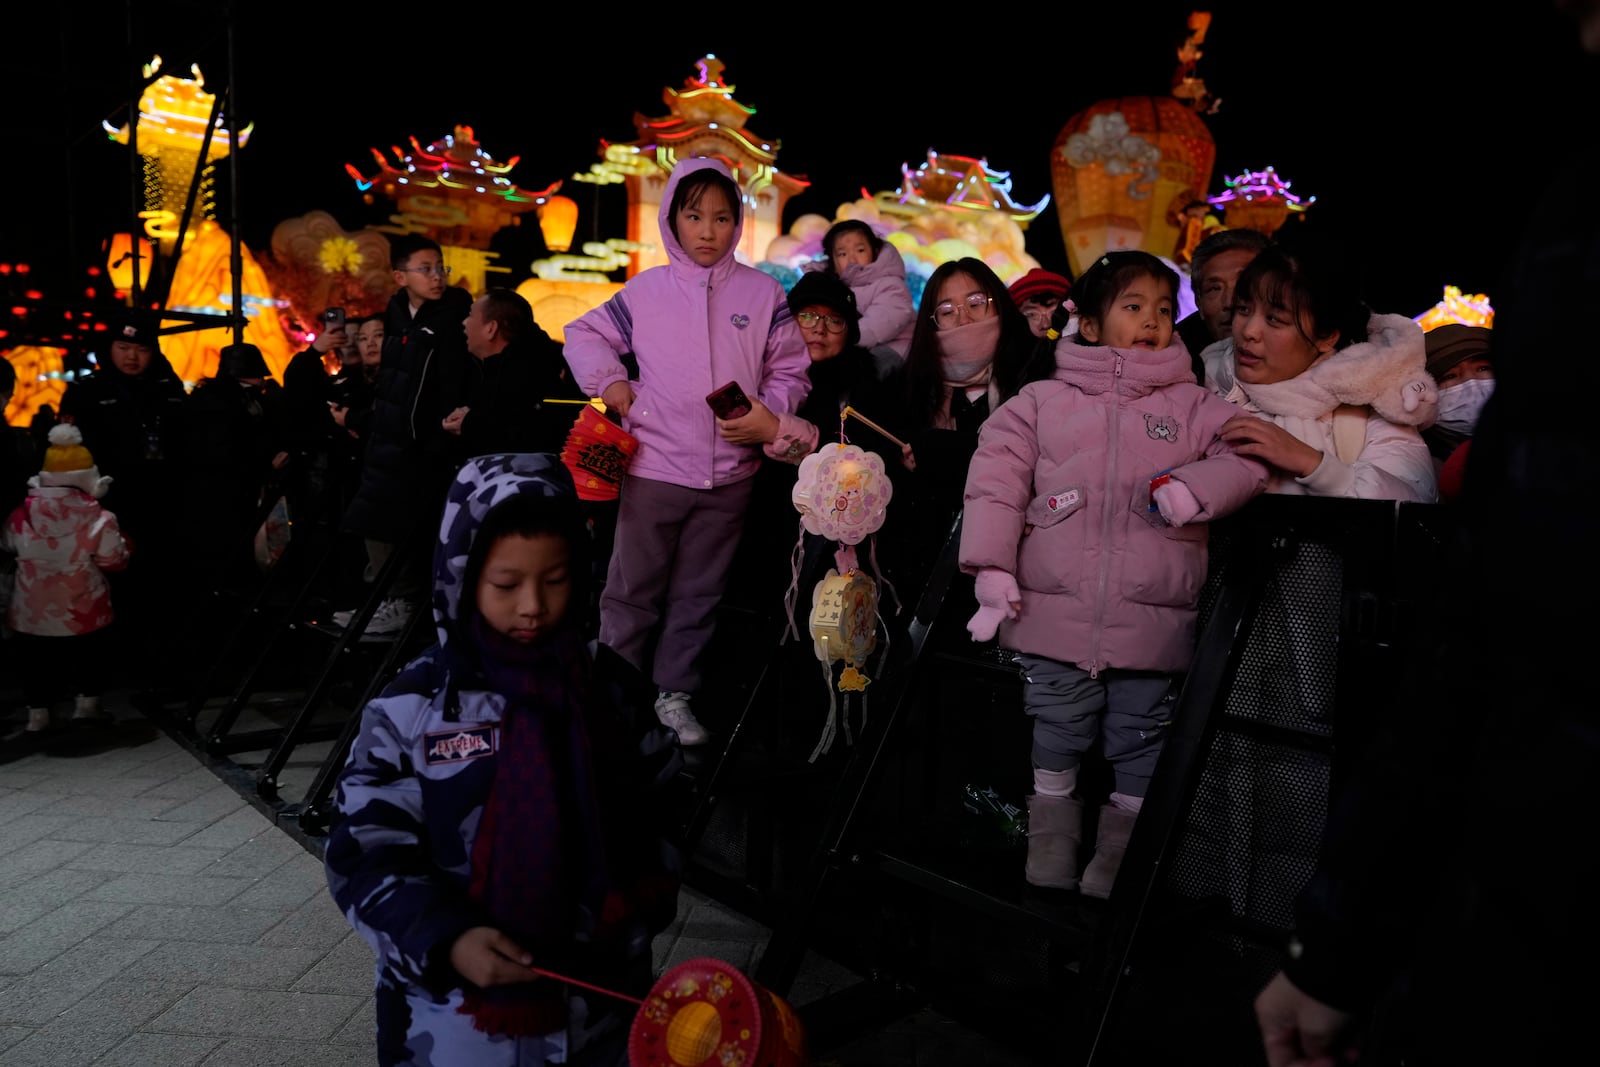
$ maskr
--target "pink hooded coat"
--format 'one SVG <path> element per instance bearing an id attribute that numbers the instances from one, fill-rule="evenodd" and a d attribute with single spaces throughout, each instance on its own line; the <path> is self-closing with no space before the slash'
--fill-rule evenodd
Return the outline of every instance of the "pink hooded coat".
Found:
<path id="1" fill-rule="evenodd" d="M 685 175 L 710 167 L 729 174 L 723 163 L 705 157 L 679 161 L 663 190 L 659 215 L 660 237 L 670 262 L 635 275 L 609 300 L 566 325 L 564 356 L 579 386 L 590 396 L 600 396 L 608 385 L 628 375 L 620 356 L 632 351 L 639 367 L 634 400 L 623 426 L 640 441 L 628 474 L 690 488 L 711 488 L 753 477 L 762 460 L 760 448 L 729 443 L 720 437 L 706 396 L 732 380 L 777 414 L 793 412 L 808 394 L 810 356 L 787 304 L 785 289 L 776 279 L 734 259 L 744 215 L 726 254 L 709 268 L 695 264 L 674 235 L 669 209 L 678 184 Z"/>
<path id="2" fill-rule="evenodd" d="M 992 566 L 1015 574 L 1023 601 L 1019 618 L 1001 623 L 1001 646 L 1070 663 L 1094 673 L 1107 667 L 1172 672 L 1187 670 L 1193 655 L 1198 598 L 1207 573 L 1208 521 L 1234 511 L 1264 489 L 1268 475 L 1263 465 L 1233 452 L 1217 434 L 1238 409 L 1195 384 L 1189 352 L 1177 341 L 1160 351 L 1089 346 L 1064 338 L 1055 347 L 1056 375 L 1026 386 L 983 424 L 966 483 L 959 563 L 968 573 Z M 1167 470 L 1194 493 L 1202 512 L 1188 525 L 1171 528 L 1151 504 L 1150 480 Z"/>

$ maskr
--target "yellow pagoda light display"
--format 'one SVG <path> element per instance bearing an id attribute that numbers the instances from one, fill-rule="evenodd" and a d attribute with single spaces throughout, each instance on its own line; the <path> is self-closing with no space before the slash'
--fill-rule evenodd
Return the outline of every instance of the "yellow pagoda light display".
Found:
<path id="1" fill-rule="evenodd" d="M 1425 332 L 1446 324 L 1455 323 L 1486 328 L 1493 327 L 1494 310 L 1486 294 L 1466 294 L 1457 286 L 1445 285 L 1442 300 L 1415 319 Z"/>
<path id="2" fill-rule="evenodd" d="M 190 66 L 191 79 L 162 73 L 147 85 L 140 98 L 136 133 L 137 149 L 144 163 L 145 235 L 158 241 L 164 255 L 172 251 L 188 190 L 197 169 L 202 171 L 196 206 L 198 219 L 215 218 L 213 178 L 214 164 L 234 150 L 234 134 L 225 128 L 219 115 L 203 160 L 199 157 L 215 102 L 215 94 L 206 92 L 199 66 Z M 102 123 L 110 138 L 120 144 L 130 143 L 129 125 L 118 127 Z M 143 68 L 147 80 L 161 71 L 162 59 L 158 54 Z M 246 146 L 252 126 L 237 131 L 237 147 Z"/>
<path id="3" fill-rule="evenodd" d="M 377 149 L 371 150 L 379 169 L 368 177 L 348 163 L 345 169 L 371 203 L 374 188 L 395 203 L 400 211 L 389 218 L 393 226 L 380 228 L 390 233 L 423 233 L 438 241 L 453 272 L 452 283 L 482 293 L 489 272 L 508 273 L 510 269 L 492 264 L 497 254 L 488 251 L 491 238 L 505 227 L 520 225 L 523 214 L 545 210 L 561 186 L 560 180 L 540 191 L 521 190 L 508 176 L 520 160 L 519 156 L 500 162 L 483 149 L 472 126 L 457 125 L 451 134 L 425 146 L 412 137 L 409 151 L 391 145 L 393 160 Z"/>
<path id="4" fill-rule="evenodd" d="M 775 164 L 780 142 L 758 137 L 744 127 L 755 110 L 734 100 L 735 86 L 724 82 L 724 64 L 712 54 L 697 61 L 695 74 L 686 79 L 682 91 L 668 87 L 662 91 L 669 114 L 651 119 L 637 112 L 633 120 L 639 139 L 628 143 L 601 142 L 602 162 L 578 179 L 591 182 L 620 180 L 627 190 L 629 203 L 626 239 L 637 247 L 628 275 L 668 262 L 658 234 L 658 214 L 667 179 L 680 159 L 701 157 L 716 158 L 727 165 L 743 195 L 745 223 L 737 253 L 745 263 L 759 262 L 770 242 L 782 232 L 782 211 L 789 198 L 810 186 L 807 180 L 781 172 Z"/>

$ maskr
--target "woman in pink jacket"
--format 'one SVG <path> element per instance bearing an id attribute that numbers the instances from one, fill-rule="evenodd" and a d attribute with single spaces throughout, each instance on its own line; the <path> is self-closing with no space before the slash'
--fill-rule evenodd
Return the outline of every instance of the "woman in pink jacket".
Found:
<path id="1" fill-rule="evenodd" d="M 106 644 L 113 615 L 107 573 L 126 567 L 130 552 L 113 515 L 98 503 L 111 481 L 100 475 L 76 425 L 60 424 L 51 429 L 42 471 L 30 481 L 29 497 L 11 513 L 0 530 L 0 548 L 17 555 L 14 595 L 6 612 L 30 718 L 25 730 L 36 733 L 49 728 L 52 701 L 63 692 L 76 692 L 75 721 L 103 719 L 99 704 L 114 651 Z"/>
<path id="2" fill-rule="evenodd" d="M 1233 453 L 1218 434 L 1237 410 L 1196 384 L 1189 354 L 1173 333 L 1178 276 L 1154 255 L 1132 251 L 1108 253 L 1088 269 L 1074 285 L 1079 332 L 1057 342 L 1054 377 L 1027 385 L 984 423 L 966 481 L 960 563 L 975 579 L 979 609 L 967 627 L 977 641 L 999 636 L 1023 671 L 1025 712 L 1034 718 L 1026 879 L 1035 886 L 1076 889 L 1083 806 L 1076 792 L 1079 763 L 1098 737 L 1114 774 L 1114 791 L 1099 811 L 1094 855 L 1080 880 L 1084 895 L 1107 897 L 1155 765 L 1164 732 L 1194 648 L 1198 598 L 1207 573 L 1207 521 L 1228 514 L 1265 489 L 1267 473 L 1261 464 Z"/>
<path id="3" fill-rule="evenodd" d="M 710 739 L 690 706 L 702 678 L 702 658 L 714 632 L 715 613 L 735 556 L 762 453 L 759 444 L 742 444 L 741 418 L 720 419 L 708 404 L 708 395 L 732 382 L 774 414 L 792 413 L 808 394 L 810 358 L 779 281 L 734 259 L 742 228 L 741 193 L 724 164 L 707 157 L 679 161 L 666 183 L 659 216 L 660 237 L 670 262 L 639 273 L 605 303 L 567 324 L 564 354 L 577 382 L 588 395 L 601 397 L 639 443 L 621 490 L 613 551 L 600 604 L 600 640 L 654 680 L 660 691 L 655 713 L 690 746 Z M 622 359 L 631 352 L 637 362 L 637 379 L 632 381 Z"/>

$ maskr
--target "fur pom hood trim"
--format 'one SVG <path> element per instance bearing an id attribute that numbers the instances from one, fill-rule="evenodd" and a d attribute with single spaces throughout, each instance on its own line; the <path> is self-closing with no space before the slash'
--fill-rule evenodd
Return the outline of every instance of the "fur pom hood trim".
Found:
<path id="1" fill-rule="evenodd" d="M 43 471 L 29 479 L 28 484 L 33 487 L 55 487 L 76 488 L 98 499 L 103 498 L 113 480 L 111 476 L 101 476 L 96 465 L 87 468 L 70 471 L 51 472 Z"/>

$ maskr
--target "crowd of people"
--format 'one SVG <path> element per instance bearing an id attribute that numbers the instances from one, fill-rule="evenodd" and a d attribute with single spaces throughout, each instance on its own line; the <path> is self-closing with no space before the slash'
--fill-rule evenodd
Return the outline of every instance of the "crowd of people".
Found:
<path id="1" fill-rule="evenodd" d="M 895 492 L 878 544 L 884 582 L 914 597 L 959 517 L 962 587 L 955 595 L 972 637 L 1011 652 L 1033 728 L 1026 883 L 1109 896 L 1193 648 L 1209 522 L 1263 492 L 1477 506 L 1493 488 L 1528 502 L 1527 469 L 1510 458 L 1523 409 L 1500 402 L 1500 330 L 1437 329 L 1368 305 L 1344 244 L 1300 220 L 1275 233 L 1221 229 L 1192 250 L 1195 314 L 1177 322 L 1180 275 L 1147 252 L 1108 252 L 1077 278 L 1037 268 L 1007 287 L 989 263 L 966 257 L 939 265 L 914 306 L 899 253 L 866 223 L 849 219 L 827 231 L 824 256 L 789 287 L 736 259 L 744 198 L 722 162 L 682 159 L 665 185 L 659 221 L 668 263 L 642 272 L 553 340 L 516 292 L 455 287 L 441 246 L 415 233 L 392 241 L 393 297 L 384 311 L 319 333 L 275 382 L 253 344 L 225 346 L 214 375 L 187 390 L 161 352 L 157 319 L 131 311 L 116 323 L 97 367 L 3 449 L 5 661 L 25 666 L 26 733 L 52 730 L 54 702 L 71 697 L 74 719 L 97 719 L 106 662 L 152 701 L 186 693 L 205 644 L 184 641 L 215 591 L 261 579 L 260 530 L 274 506 L 361 548 L 350 589 L 384 586 L 365 633 L 392 638 L 428 609 L 436 638 L 366 709 L 340 781 L 326 868 L 335 900 L 378 957 L 380 1063 L 621 1062 L 616 1007 L 549 982 L 574 974 L 637 994 L 648 981 L 650 938 L 670 921 L 682 864 L 661 813 L 682 751 L 716 736 L 701 700 L 719 606 L 743 557 L 774 577 L 789 569 L 796 467 L 843 432 L 845 407 L 867 415 L 847 436 L 882 458 Z M 1259 1003 L 1272 1064 L 1325 1061 L 1379 982 L 1337 937 L 1376 908 L 1338 879 L 1353 847 L 1338 832 L 1370 825 L 1397 790 L 1374 771 L 1375 785 L 1350 798 L 1306 907 L 1302 950 Z M 637 443 L 613 513 L 588 507 L 559 456 L 578 407 L 592 397 Z M 1548 257 L 1521 260 L 1517 337 L 1540 348 L 1554 327 L 1539 321 L 1593 262 L 1563 246 L 1573 277 L 1551 277 Z M 1110 795 L 1089 796 L 1077 769 L 1095 751 L 1112 765 Z M 1504 546 L 1506 524 L 1484 518 L 1473 552 Z M 713 410 L 706 398 L 734 384 L 739 410 Z M 1468 452 L 1480 417 L 1502 434 Z M 362 615 L 352 599 L 331 621 L 349 627 Z M 1505 959 L 1543 962 L 1518 939 Z M 1497 878 L 1493 892 L 1527 894 Z"/>

